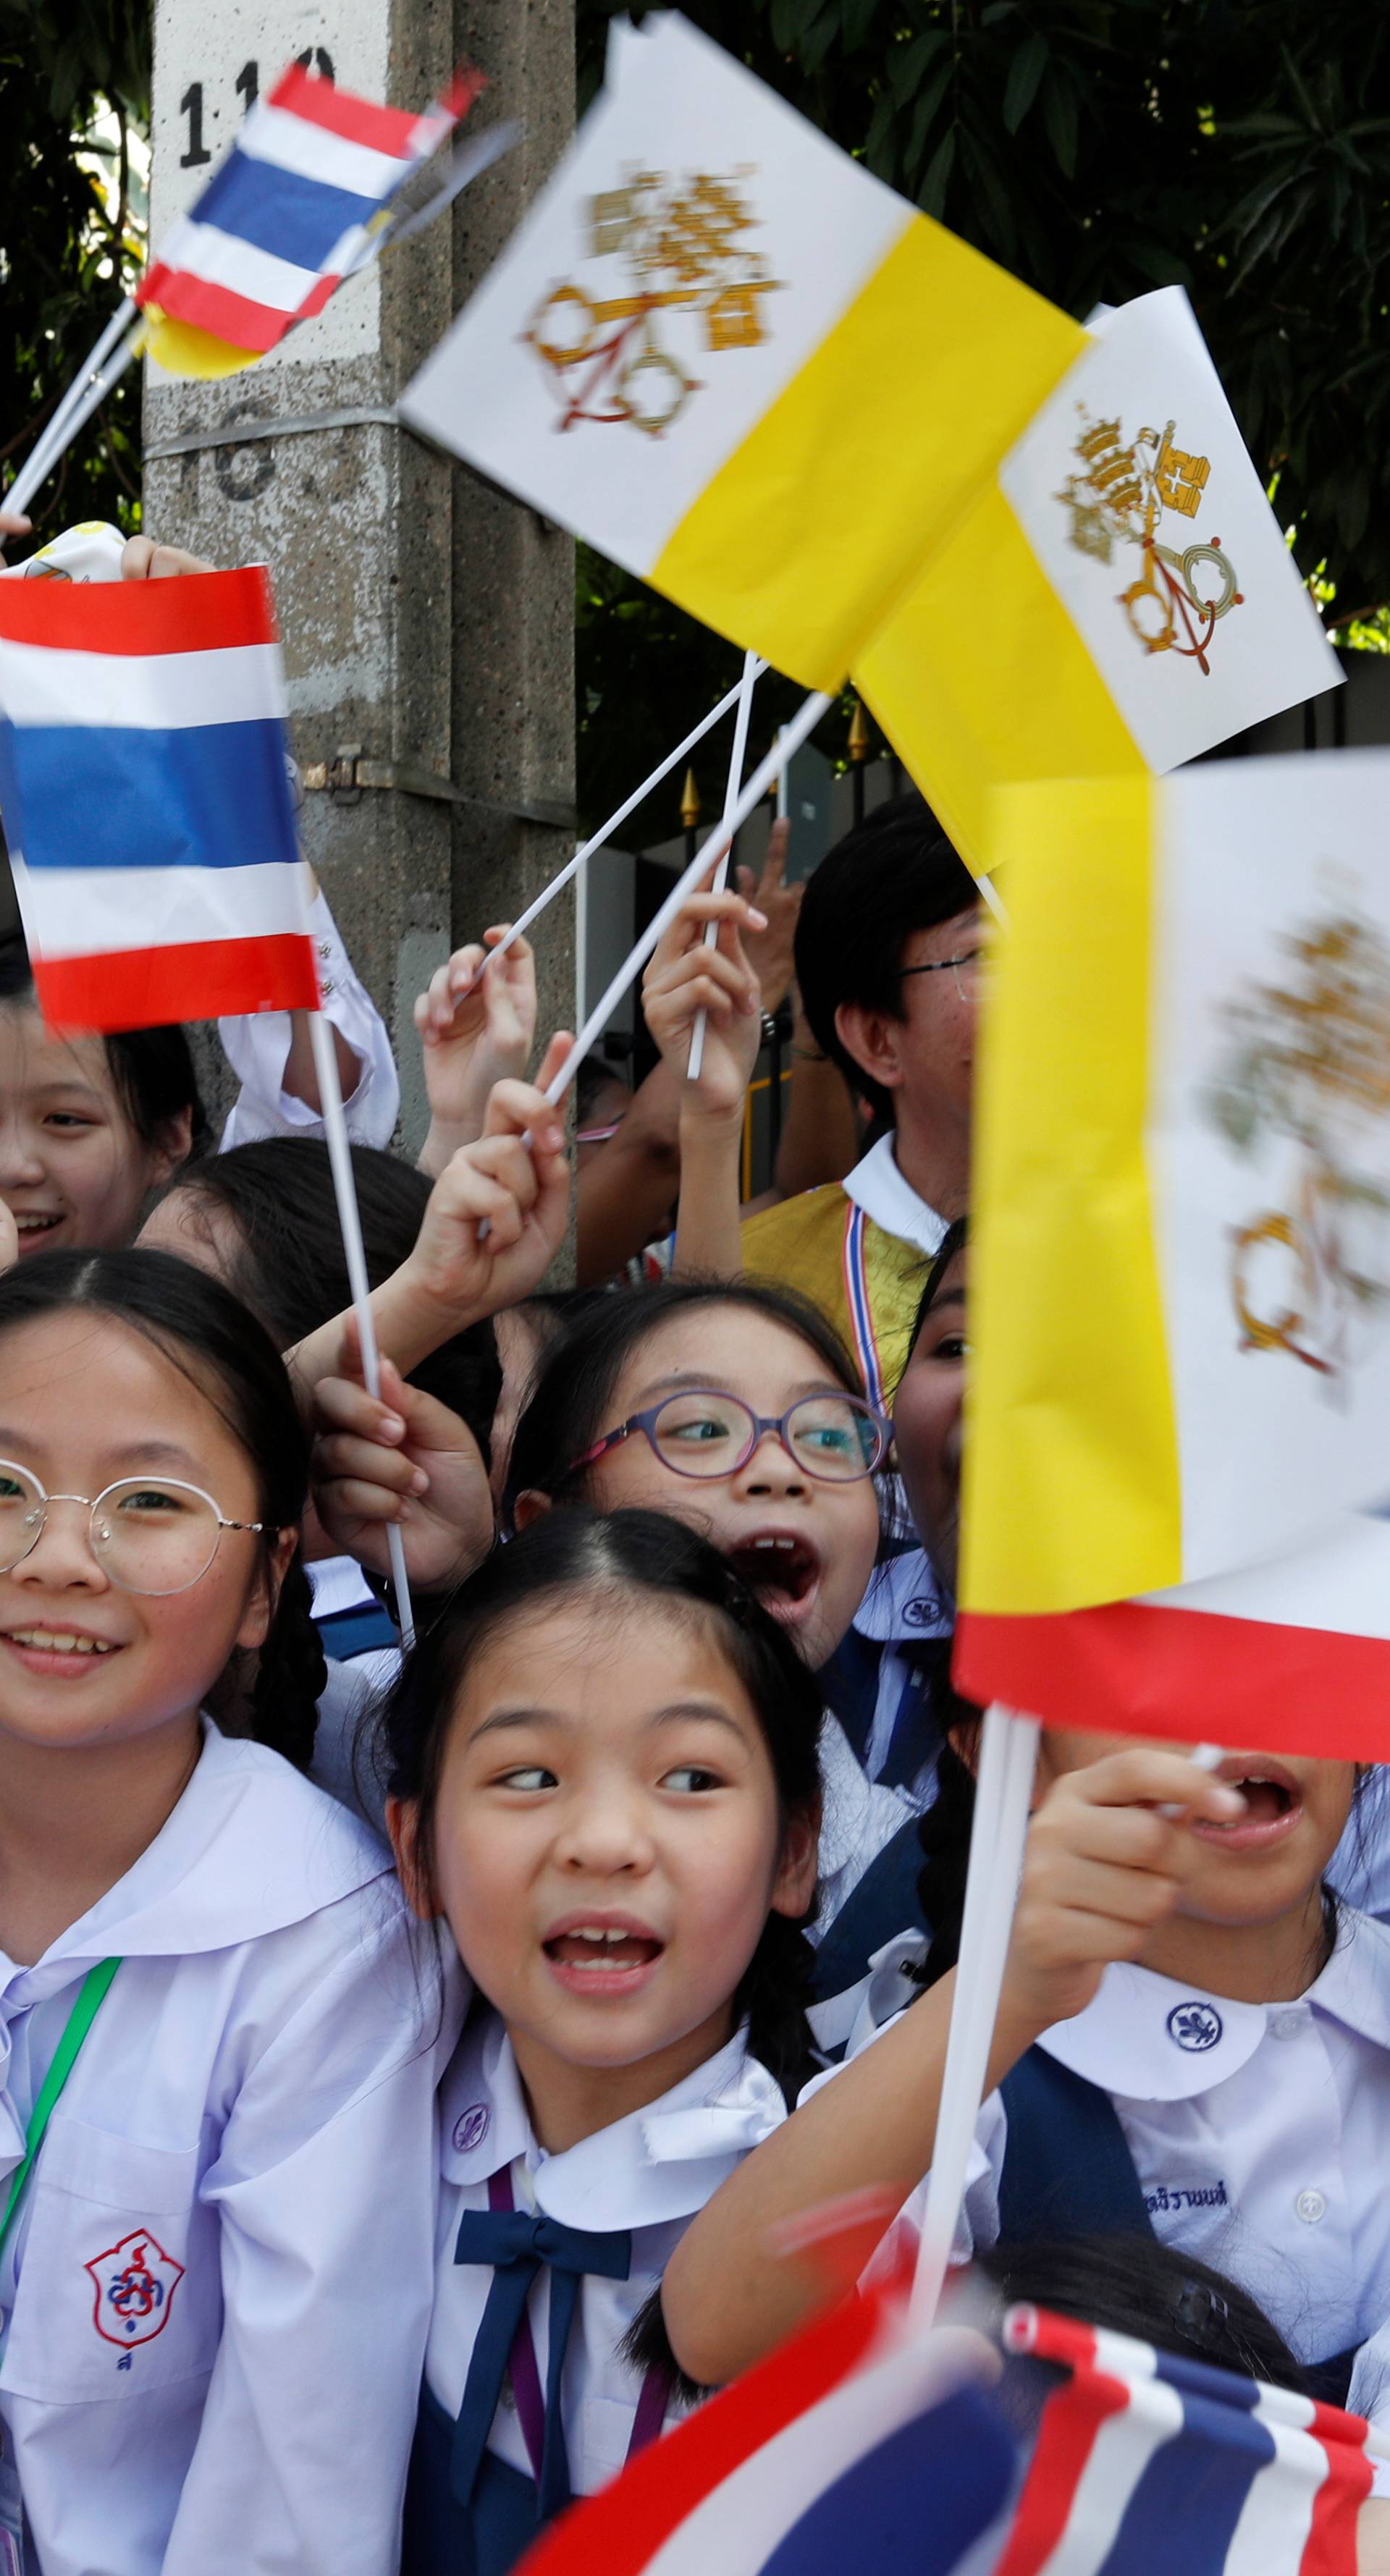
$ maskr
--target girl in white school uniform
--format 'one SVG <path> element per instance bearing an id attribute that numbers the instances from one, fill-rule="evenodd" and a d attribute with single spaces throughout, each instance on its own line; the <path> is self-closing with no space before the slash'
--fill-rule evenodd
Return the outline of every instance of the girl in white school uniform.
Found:
<path id="1" fill-rule="evenodd" d="M 1383 2185 L 1383 2143 L 1390 2130 L 1390 1929 L 1333 1899 L 1324 1879 L 1358 1793 L 1352 1764 L 1233 1754 L 1211 1776 L 1175 1747 L 1047 1729 L 1012 1940 L 967 2196 L 964 2246 L 1145 2230 L 1219 2268 L 1256 2299 L 1327 2396 L 1344 2403 L 1355 2349 L 1390 2315 L 1390 2202 Z M 685 2368 L 725 2376 L 746 2365 L 795 2320 L 798 2292 L 763 2252 L 774 2221 L 848 2190 L 872 2185 L 903 2202 L 906 2225 L 921 2223 L 950 2010 L 962 1869 L 944 1868 L 922 1898 L 938 1932 L 922 1971 L 930 1990 L 814 2088 L 785 2130 L 705 2214 L 665 2285 L 668 2333 Z M 942 1759 L 942 1802 L 956 1805 L 958 1856 L 968 1841 L 970 1725 Z"/>
<path id="2" fill-rule="evenodd" d="M 417 1943 L 382 1846 L 304 1779 L 322 1670 L 296 1550 L 308 1454 L 281 1361 L 261 1328 L 218 1283 L 163 1253 L 48 1254 L 0 1279 L 0 2564 L 53 2576 L 199 2576 L 250 2569 L 377 2576 L 392 2567 L 432 2280 L 433 2090 L 455 2007 Z"/>
<path id="3" fill-rule="evenodd" d="M 468 2026 L 442 2092 L 443 2176 L 435 2298 L 405 2521 L 404 2576 L 502 2576 L 551 2514 L 606 2481 L 694 2395 L 673 2370 L 653 2294 L 692 2213 L 777 2123 L 810 2057 L 801 2003 L 809 1961 L 800 1933 L 814 1898 L 820 1701 L 792 1645 L 712 1547 L 656 1513 L 553 1514 L 488 1561 L 412 1657 L 385 1717 L 394 1788 L 388 1814 L 404 1881 L 421 1915 L 443 1914 L 486 2008 Z"/>

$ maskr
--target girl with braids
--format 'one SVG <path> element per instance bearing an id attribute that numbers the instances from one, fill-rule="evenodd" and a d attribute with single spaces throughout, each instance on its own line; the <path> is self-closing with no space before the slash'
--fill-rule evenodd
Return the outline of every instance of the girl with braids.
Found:
<path id="1" fill-rule="evenodd" d="M 252 2566 L 376 2576 L 393 2562 L 432 2280 L 433 2090 L 458 2014 L 431 1973 L 380 1844 L 305 1780 L 323 1671 L 297 1549 L 309 1454 L 284 1367 L 265 1331 L 221 1284 L 166 1254 L 53 1252 L 0 1278 L 0 2156 L 10 2181 L 0 2212 L 0 2557 L 18 2566 L 25 2533 L 46 2576 L 202 2576 Z"/>
<path id="2" fill-rule="evenodd" d="M 393 1791 L 387 1813 L 404 1885 L 421 1917 L 444 1916 L 481 1999 L 442 2090 L 443 2177 L 434 2308 L 406 2510 L 403 2576 L 501 2576 L 569 2496 L 593 2491 L 696 2394 L 671 2364 L 655 2293 L 667 2258 L 706 2197 L 777 2124 L 811 2060 L 804 2017 L 819 1808 L 819 1692 L 790 1640 L 712 1546 L 673 1520 L 642 1510 L 600 1516 L 579 1505 L 547 1517 L 485 1563 L 410 1658 L 384 1719 Z"/>

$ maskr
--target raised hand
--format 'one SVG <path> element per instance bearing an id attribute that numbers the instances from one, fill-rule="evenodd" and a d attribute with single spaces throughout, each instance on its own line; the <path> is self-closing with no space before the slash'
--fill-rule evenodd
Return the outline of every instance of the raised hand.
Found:
<path id="1" fill-rule="evenodd" d="M 517 940 L 497 959 L 489 955 L 511 926 L 503 923 L 486 930 L 483 944 L 472 943 L 456 951 L 414 1003 L 414 1020 L 422 1042 L 424 1077 L 433 1122 L 419 1164 L 436 1175 L 454 1152 L 481 1135 L 489 1094 L 498 1081 L 524 1078 L 534 1040 L 537 1008 L 534 954 L 526 940 Z"/>
<path id="2" fill-rule="evenodd" d="M 1001 2007 L 1034 2034 L 1082 2011 L 1095 1995 L 1107 1964 L 1137 1958 L 1157 1927 L 1175 1911 L 1185 1881 L 1203 1854 L 1187 1827 L 1198 1820 L 1228 1825 L 1245 1810 L 1240 1793 L 1177 1754 L 1135 1746 L 1063 1775 L 1053 1783 L 1030 1826 Z"/>
<path id="3" fill-rule="evenodd" d="M 535 1086 L 509 1079 L 495 1085 L 488 1099 L 482 1136 L 454 1154 L 434 1185 L 417 1242 L 401 1274 L 414 1300 L 431 1304 L 448 1320 L 440 1336 L 531 1295 L 563 1240 L 569 1205 L 570 1175 L 561 1115 L 544 1100 L 544 1089 L 573 1044 L 563 1031 L 551 1039 Z"/>
<path id="4" fill-rule="evenodd" d="M 653 1040 L 682 1083 L 682 1116 L 691 1111 L 720 1119 L 739 1120 L 761 1041 L 759 986 L 742 941 L 745 933 L 756 933 L 766 920 L 742 895 L 727 891 L 692 894 L 656 948 L 645 971 L 642 993 L 644 1015 Z M 693 1086 L 685 1082 L 696 1015 L 703 1007 L 708 1013 L 701 1072 Z M 705 928 L 711 919 L 720 925 L 717 945 L 705 946 Z"/>
<path id="5" fill-rule="evenodd" d="M 407 1383 L 388 1359 L 381 1360 L 381 1399 L 370 1397 L 363 1382 L 356 1322 L 350 1317 L 345 1321 L 339 1374 L 319 1381 L 314 1392 L 311 1486 L 319 1522 L 337 1546 L 380 1574 L 389 1572 L 388 1525 L 399 1526 L 411 1583 L 428 1592 L 460 1581 L 490 1551 L 495 1533 L 493 1506 L 485 1464 L 470 1428 L 442 1402 Z"/>
<path id="6" fill-rule="evenodd" d="M 794 971 L 794 936 L 805 889 L 801 883 L 788 887 L 783 883 L 791 823 L 783 817 L 771 826 L 761 874 L 755 884 L 751 870 L 741 865 L 737 871 L 738 886 L 745 899 L 764 916 L 764 928 L 745 937 L 745 952 L 758 979 L 762 1011 L 776 1013 L 792 982 Z"/>
<path id="7" fill-rule="evenodd" d="M 127 539 L 121 558 L 121 579 L 127 580 L 160 579 L 213 572 L 216 568 L 210 561 L 181 548 L 163 544 L 145 534 Z"/>

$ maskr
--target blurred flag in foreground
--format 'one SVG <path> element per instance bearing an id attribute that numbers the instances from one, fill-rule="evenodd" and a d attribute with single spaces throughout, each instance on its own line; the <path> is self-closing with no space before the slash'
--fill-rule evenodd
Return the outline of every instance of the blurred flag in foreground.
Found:
<path id="1" fill-rule="evenodd" d="M 1005 874 L 1009 922 L 995 961 L 982 1062 L 971 1287 L 972 1359 L 956 1677 L 970 1694 L 1093 1726 L 1379 1760 L 1390 1753 L 1390 1523 L 1369 1515 L 1390 1490 L 1390 879 L 1379 862 L 1390 755 L 1369 751 L 1206 765 L 1168 780 L 1048 783 L 1003 795 L 993 856 Z"/>
<path id="2" fill-rule="evenodd" d="M 834 2310 L 636 2459 L 612 2486 L 570 2511 L 520 2564 L 522 2576 L 843 2576 L 858 2567 L 878 2576 L 1171 2576 L 1355 2576 L 1357 2512 L 1372 2483 L 1363 2422 L 1312 2400 L 1029 2308 L 1011 2309 L 1003 2324 L 1004 2361 L 982 2335 L 948 2329 L 914 2339 L 904 2332 L 900 2291 L 886 2291 Z"/>
<path id="3" fill-rule="evenodd" d="M 483 85 L 476 74 L 458 74 L 444 97 L 420 116 L 357 98 L 296 64 L 255 104 L 201 194 L 154 257 L 133 298 L 147 318 L 142 350 L 173 375 L 204 378 L 236 372 L 275 347 L 293 325 L 322 310 L 344 277 L 369 254 L 372 234 L 395 193 L 452 129 Z"/>
<path id="4" fill-rule="evenodd" d="M 1353 2576 L 1357 2565 L 1357 2516 L 1372 2486 L 1364 2422 L 1306 2397 L 1029 2307 L 1017 2307 L 1004 2319 L 1004 2350 L 1067 2372 L 1046 2401 L 1020 2498 L 991 2576 L 1166 2576 L 1180 2566 L 1186 2576 Z"/>
<path id="5" fill-rule="evenodd" d="M 283 678 L 271 588 L 264 568 L 135 584 L 26 581 L 0 585 L 0 807 L 41 1007 L 51 1026 L 109 1031 L 272 1008 L 319 1007 L 307 871 L 298 853 L 286 766 Z"/>
<path id="6" fill-rule="evenodd" d="M 641 30 L 614 23 L 605 89 L 499 261 L 400 401 L 404 418 L 807 687 L 835 690 L 850 670 L 971 865 L 982 866 L 987 792 L 999 780 L 1163 769 L 1340 678 L 1182 294 L 1168 290 L 1115 314 L 1096 338 L 874 178 L 677 14 L 648 15 Z"/>

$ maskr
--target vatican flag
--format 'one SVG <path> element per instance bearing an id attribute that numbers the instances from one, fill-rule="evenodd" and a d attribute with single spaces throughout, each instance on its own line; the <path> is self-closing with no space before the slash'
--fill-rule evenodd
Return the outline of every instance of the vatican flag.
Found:
<path id="1" fill-rule="evenodd" d="M 863 694 L 963 851 L 980 850 L 991 789 L 1004 782 L 1130 771 L 1163 774 L 1278 711 L 1338 683 L 1342 675 L 1245 447 L 1185 294 L 1169 287 L 1114 311 L 932 555 L 919 580 L 855 663 Z"/>
<path id="2" fill-rule="evenodd" d="M 1002 793 L 994 854 L 1010 892 L 989 998 L 979 1105 L 962 1603 L 971 1613 L 1051 1613 L 1235 1575 L 1301 1551 L 1343 1515 L 1390 1494 L 1390 877 L 1381 863 L 1390 753 L 1358 751 L 1206 765 L 1169 779 L 1046 783 Z"/>
<path id="3" fill-rule="evenodd" d="M 810 688 L 834 688 L 1060 378 L 1088 344 L 1082 328 L 876 180 L 679 15 L 652 14 L 639 30 L 615 23 L 603 92 L 500 259 L 399 402 L 403 418 Z"/>
<path id="4" fill-rule="evenodd" d="M 1162 771 L 1340 678 L 1187 305 L 1177 289 L 1142 298 L 1089 333 L 877 181 L 678 15 L 649 15 L 641 30 L 615 25 L 604 91 L 502 256 L 399 403 L 404 419 L 807 687 L 835 690 L 850 672 L 964 855 L 980 868 L 990 790 L 1013 779 Z"/>
<path id="5" fill-rule="evenodd" d="M 1382 863 L 1390 752 L 1329 753 L 1203 765 L 1171 779 L 1047 782 L 1000 794 L 992 853 L 1007 881 L 1009 919 L 993 962 L 981 1066 L 969 1292 L 971 1341 L 955 1679 L 969 1697 L 1023 1707 L 1056 1724 L 1378 1761 L 1390 1759 L 1390 932 L 1390 879 Z"/>

